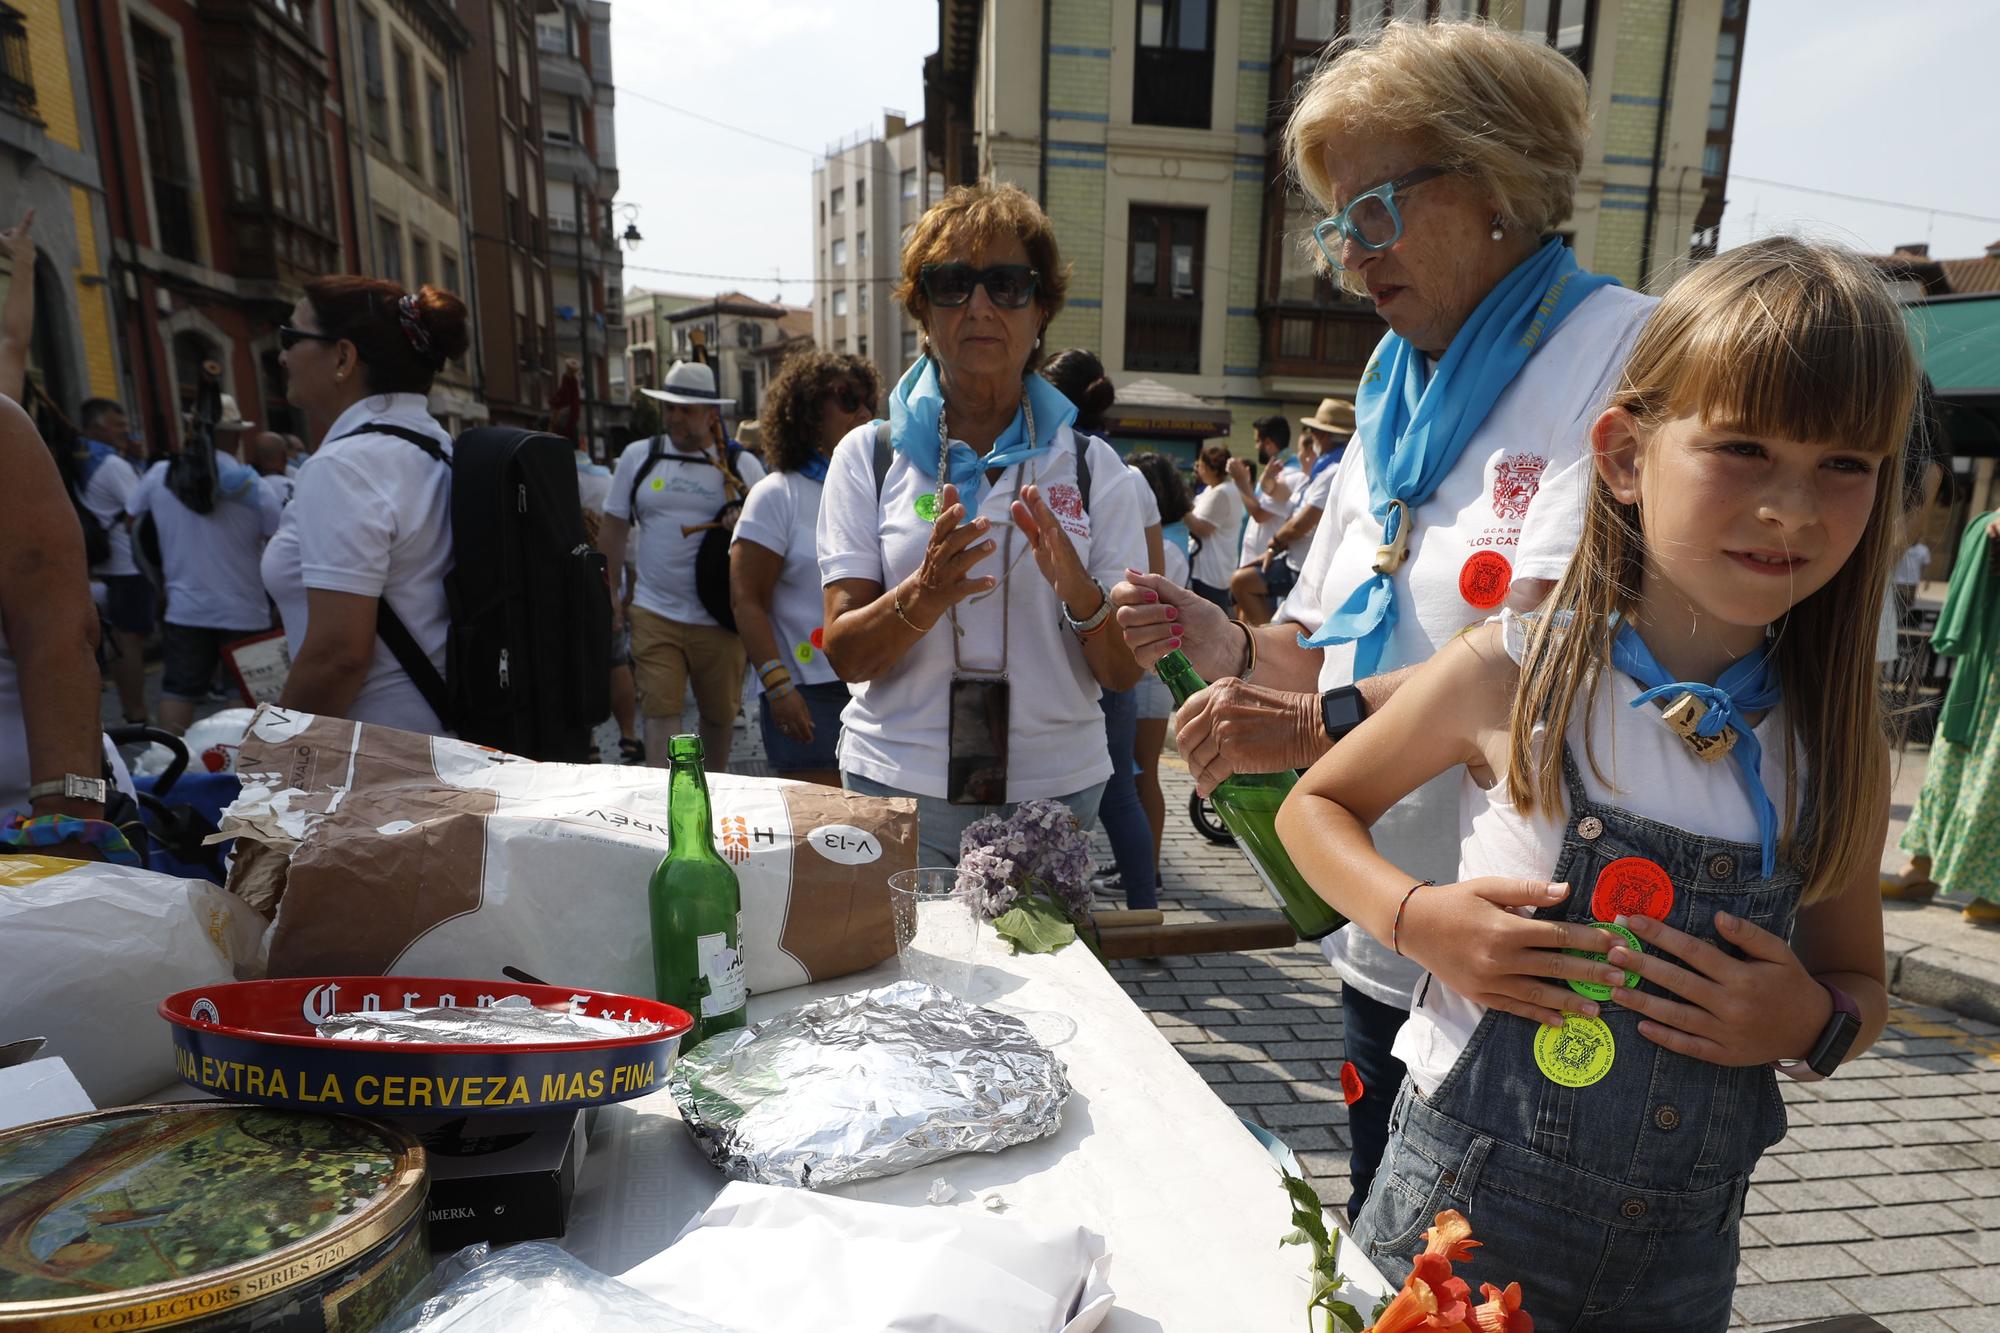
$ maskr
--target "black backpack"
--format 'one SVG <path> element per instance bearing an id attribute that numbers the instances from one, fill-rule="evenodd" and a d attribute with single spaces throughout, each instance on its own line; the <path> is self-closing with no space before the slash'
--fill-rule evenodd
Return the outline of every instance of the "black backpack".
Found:
<path id="1" fill-rule="evenodd" d="M 694 573 L 696 593 L 704 609 L 728 632 L 736 632 L 736 622 L 730 597 L 729 578 L 730 565 L 729 554 L 734 515 L 742 509 L 743 498 L 728 499 L 725 485 L 725 501 L 710 521 L 722 525 L 705 531 L 696 554 Z M 667 452 L 662 436 L 654 436 L 649 444 L 648 453 L 631 486 L 626 509 L 633 523 L 638 523 L 638 495 L 644 478 L 662 461 L 714 466 L 708 456 Z M 738 460 L 746 450 L 733 439 L 727 441 L 725 459 L 729 474 L 741 483 Z"/>
<path id="2" fill-rule="evenodd" d="M 450 616 L 446 670 L 442 678 L 385 597 L 378 602 L 378 633 L 444 724 L 468 741 L 543 761 L 594 762 L 594 729 L 609 713 L 611 608 L 604 557 L 586 539 L 577 483 L 574 444 L 554 435 L 515 428 L 478 427 L 458 436 L 449 459 L 431 435 L 378 421 L 348 434 L 380 433 L 406 440 L 450 468 L 454 568 L 445 580 Z"/>

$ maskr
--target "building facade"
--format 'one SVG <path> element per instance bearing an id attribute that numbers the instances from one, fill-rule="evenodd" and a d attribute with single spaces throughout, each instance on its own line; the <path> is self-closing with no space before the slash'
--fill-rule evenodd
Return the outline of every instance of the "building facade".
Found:
<path id="1" fill-rule="evenodd" d="M 624 293 L 623 304 L 626 325 L 628 374 L 632 394 L 637 395 L 642 388 L 658 388 L 661 375 L 674 358 L 672 328 L 666 325 L 666 317 L 674 312 L 705 302 L 708 298 L 699 294 L 669 292 L 634 287 Z"/>
<path id="2" fill-rule="evenodd" d="M 940 50 L 926 62 L 925 159 L 951 183 L 982 177 L 1014 182 L 1044 202 L 1072 272 L 1068 301 L 1047 341 L 1097 350 L 1114 380 L 1142 376 L 1232 408 L 1237 448 L 1249 445 L 1248 420 L 1272 411 L 1305 416 L 1325 394 L 1349 396 L 1384 327 L 1368 304 L 1346 298 L 1312 266 L 1310 230 L 1318 215 L 1282 169 L 1281 132 L 1296 90 L 1310 78 L 1330 41 L 1374 29 L 1393 17 L 1481 17 L 1550 42 L 1590 78 L 1593 129 L 1571 221 L 1562 229 L 1583 264 L 1636 287 L 1656 281 L 1684 256 L 1711 253 L 1720 220 L 1748 0 L 1023 0 L 1017 4 L 940 0 Z"/>
<path id="3" fill-rule="evenodd" d="M 82 0 L 61 8 L 75 15 L 82 60 L 91 86 L 93 150 L 104 171 L 115 330 L 131 372 L 133 420 L 152 442 L 176 441 L 203 363 L 213 361 L 247 416 L 282 430 L 299 430 L 302 418 L 285 400 L 276 333 L 310 277 L 351 268 L 361 221 L 346 171 L 347 126 L 338 89 L 332 5 L 280 0 Z"/>
<path id="4" fill-rule="evenodd" d="M 755 418 L 777 363 L 756 353 L 772 343 L 800 343 L 813 326 L 813 312 L 808 308 L 758 301 L 739 292 L 729 292 L 660 315 L 657 357 L 666 365 L 675 360 L 703 360 L 716 369 L 720 394 L 735 398 L 734 417 Z"/>
<path id="5" fill-rule="evenodd" d="M 350 120 L 349 164 L 360 222 L 357 233 L 361 271 L 415 289 L 428 282 L 465 297 L 466 260 L 472 239 L 461 204 L 467 188 L 463 134 L 459 121 L 461 62 L 472 47 L 471 35 L 445 0 L 355 0 L 332 8 L 340 45 L 343 98 Z M 489 416 L 476 390 L 477 351 L 443 368 L 431 393 L 430 410 L 454 433 Z"/>
<path id="6" fill-rule="evenodd" d="M 612 204 L 619 183 L 614 122 L 610 5 L 602 0 L 562 0 L 536 18 L 536 49 L 541 81 L 540 103 L 557 357 L 565 364 L 575 359 L 583 392 L 583 430 L 595 454 L 602 456 L 622 435 L 629 413 L 626 322 L 622 301 L 622 253 Z"/>
<path id="7" fill-rule="evenodd" d="M 462 196 L 471 232 L 468 303 L 474 312 L 476 356 L 474 380 L 495 424 L 538 426 L 546 423 L 557 370 L 550 268 L 536 14 L 549 0 L 459 0 L 455 10 L 474 43 L 461 64 L 467 184 Z"/>
<path id="8" fill-rule="evenodd" d="M 830 146 L 813 169 L 815 282 L 812 336 L 818 346 L 872 360 L 887 383 L 893 383 L 917 356 L 918 326 L 904 314 L 892 295 L 900 274 L 901 242 L 923 211 L 943 193 L 943 174 L 926 168 L 923 125 L 907 123 L 902 115 L 889 112 L 880 133 L 861 132 Z"/>
<path id="9" fill-rule="evenodd" d="M 13 272 L 0 254 L 0 302 L 13 282 L 33 284 L 37 318 L 30 349 L 29 376 L 72 421 L 82 400 L 95 396 L 118 398 L 130 394 L 121 346 L 115 337 L 107 204 L 99 161 L 79 19 L 74 7 L 55 0 L 19 0 L 19 4 L 0 4 L 0 146 L 0 227 L 12 227 L 32 208 L 37 255 L 32 271 Z"/>

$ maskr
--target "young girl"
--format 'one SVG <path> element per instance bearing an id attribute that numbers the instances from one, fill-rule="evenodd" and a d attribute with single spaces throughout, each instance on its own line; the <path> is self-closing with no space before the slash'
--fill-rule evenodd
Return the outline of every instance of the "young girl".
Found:
<path id="1" fill-rule="evenodd" d="M 1917 370 L 1898 310 L 1864 262 L 1829 247 L 1773 238 L 1698 266 L 1668 293 L 1640 336 L 1618 389 L 1591 431 L 1595 470 L 1575 559 L 1539 614 L 1484 623 L 1446 646 L 1301 781 L 1277 820 L 1285 844 L 1318 891 L 1373 935 L 1428 969 L 1394 1052 L 1408 1066 L 1385 1158 L 1354 1233 L 1389 1280 L 1402 1281 L 1436 1213 L 1455 1207 L 1485 1244 L 1457 1274 L 1473 1283 L 1520 1281 L 1538 1328 L 1689 1332 L 1727 1327 L 1743 1203 L 1752 1167 L 1787 1128 L 1776 1077 L 1821 1077 L 1871 1044 L 1887 1020 L 1877 867 L 1885 836 L 1888 777 L 1872 637 L 1888 571 L 1898 455 L 1910 428 Z M 1460 881 L 1419 885 L 1373 851 L 1369 824 L 1424 781 L 1463 766 Z"/>

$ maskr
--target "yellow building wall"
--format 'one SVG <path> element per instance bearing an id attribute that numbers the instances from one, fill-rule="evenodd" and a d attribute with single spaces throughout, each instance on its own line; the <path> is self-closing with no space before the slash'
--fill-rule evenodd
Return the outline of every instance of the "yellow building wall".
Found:
<path id="1" fill-rule="evenodd" d="M 48 138 L 76 151 L 82 148 L 80 124 L 71 82 L 62 21 L 58 0 L 17 0 L 26 16 L 29 61 L 35 90 L 37 114 L 43 119 Z"/>
<path id="2" fill-rule="evenodd" d="M 80 186 L 70 186 L 70 202 L 80 258 L 73 278 L 91 397 L 117 398 L 118 389 L 108 307 L 109 286 L 97 263 L 98 247 L 90 194 Z"/>

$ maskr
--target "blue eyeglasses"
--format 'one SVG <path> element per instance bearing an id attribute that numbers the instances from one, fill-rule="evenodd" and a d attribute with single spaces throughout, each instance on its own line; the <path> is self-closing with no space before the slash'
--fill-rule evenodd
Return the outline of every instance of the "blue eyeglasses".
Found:
<path id="1" fill-rule="evenodd" d="M 1449 174 L 1449 168 L 1426 165 L 1418 168 L 1356 196 L 1337 214 L 1320 222 L 1314 227 L 1313 236 L 1322 254 L 1334 270 L 1344 269 L 1340 256 L 1346 241 L 1351 240 L 1367 250 L 1376 251 L 1388 248 L 1401 238 L 1405 227 L 1396 202 L 1396 194 L 1439 176 Z"/>

